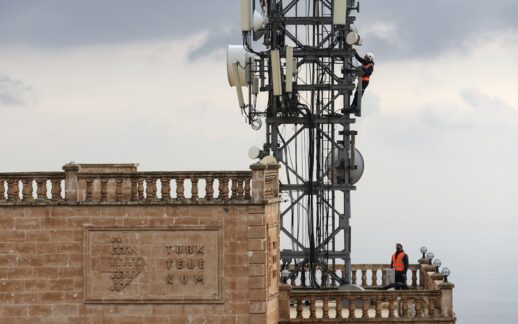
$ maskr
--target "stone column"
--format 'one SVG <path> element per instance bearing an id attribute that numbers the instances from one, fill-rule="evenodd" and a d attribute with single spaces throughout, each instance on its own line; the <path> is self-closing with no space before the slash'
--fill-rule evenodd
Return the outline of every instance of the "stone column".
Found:
<path id="1" fill-rule="evenodd" d="M 441 291 L 441 306 L 442 316 L 450 318 L 454 316 L 453 313 L 453 292 L 454 284 L 453 284 L 449 282 L 442 282 L 438 284 L 438 287 Z"/>
<path id="2" fill-rule="evenodd" d="M 79 182 L 78 179 L 79 165 L 70 163 L 63 166 L 63 170 L 65 171 L 65 201 L 78 201 Z"/>
<path id="3" fill-rule="evenodd" d="M 278 198 L 279 192 L 279 182 L 278 171 L 281 167 L 273 156 L 266 156 L 258 162 L 250 166 L 252 173 L 252 202 L 257 203 L 261 203 L 266 200 L 273 198 Z M 272 173 L 276 174 L 275 175 L 272 180 Z"/>
<path id="4" fill-rule="evenodd" d="M 252 201 L 255 203 L 260 203 L 264 202 L 265 198 L 265 175 L 266 165 L 259 162 L 254 164 L 249 167 L 252 171 Z"/>
<path id="5" fill-rule="evenodd" d="M 279 288 L 279 319 L 282 320 L 289 320 L 290 318 L 290 299 L 289 299 L 292 288 L 290 285 L 286 284 L 281 284 Z"/>

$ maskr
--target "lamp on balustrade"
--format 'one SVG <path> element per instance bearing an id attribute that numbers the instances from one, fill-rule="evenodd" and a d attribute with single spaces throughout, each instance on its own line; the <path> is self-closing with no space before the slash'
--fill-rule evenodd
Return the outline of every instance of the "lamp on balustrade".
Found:
<path id="1" fill-rule="evenodd" d="M 447 279 L 450 274 L 450 269 L 446 267 L 444 267 L 441 272 L 441 273 L 443 276 L 443 282 L 448 282 L 448 280 Z"/>
<path id="2" fill-rule="evenodd" d="M 428 252 L 426 255 L 426 258 L 431 266 L 432 263 L 433 258 L 434 260 L 434 254 L 432 252 Z"/>
<path id="3" fill-rule="evenodd" d="M 433 262 L 433 264 L 436 268 L 436 273 L 440 272 L 439 271 L 439 267 L 440 267 L 442 263 L 441 263 L 440 259 L 435 259 Z"/>
<path id="4" fill-rule="evenodd" d="M 422 253 L 422 259 L 425 259 L 426 257 L 427 248 L 424 246 L 420 248 L 420 252 Z"/>
<path id="5" fill-rule="evenodd" d="M 285 269 L 281 271 L 281 282 L 285 284 L 286 284 L 288 280 L 291 276 L 291 272 L 287 269 Z"/>

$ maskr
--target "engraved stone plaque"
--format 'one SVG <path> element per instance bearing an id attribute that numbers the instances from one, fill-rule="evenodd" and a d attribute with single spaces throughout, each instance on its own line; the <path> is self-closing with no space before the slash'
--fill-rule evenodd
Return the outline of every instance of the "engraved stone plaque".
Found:
<path id="1" fill-rule="evenodd" d="M 223 278 L 222 267 L 222 227 L 206 226 L 180 226 L 164 228 L 101 228 L 89 227 L 85 228 L 85 303 L 223 303 L 222 282 Z"/>

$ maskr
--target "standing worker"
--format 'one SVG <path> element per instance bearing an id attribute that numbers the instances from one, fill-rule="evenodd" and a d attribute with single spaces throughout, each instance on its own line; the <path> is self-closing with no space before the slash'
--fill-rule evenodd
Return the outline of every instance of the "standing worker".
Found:
<path id="1" fill-rule="evenodd" d="M 362 97 L 365 91 L 368 86 L 370 81 L 370 77 L 374 70 L 374 55 L 370 52 L 366 54 L 363 58 L 357 53 L 356 49 L 353 49 L 355 58 L 362 64 L 361 69 L 362 73 L 361 77 L 362 91 Z M 355 112 L 356 116 L 360 116 L 361 112 L 358 106 L 358 88 L 357 86 L 355 93 L 353 101 L 351 105 L 351 111 Z"/>
<path id="2" fill-rule="evenodd" d="M 403 247 L 401 243 L 396 243 L 396 252 L 392 255 L 391 262 L 391 266 L 395 271 L 395 279 L 396 289 L 407 289 L 406 282 L 406 274 L 409 266 L 408 257 L 404 251 L 403 252 Z"/>

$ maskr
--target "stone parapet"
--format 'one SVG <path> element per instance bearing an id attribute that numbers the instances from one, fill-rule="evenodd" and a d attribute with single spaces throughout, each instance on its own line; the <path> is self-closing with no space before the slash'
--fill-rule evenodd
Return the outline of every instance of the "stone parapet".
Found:
<path id="1" fill-rule="evenodd" d="M 278 182 L 267 180 L 268 173 L 254 174 L 256 170 L 232 172 L 140 172 L 132 170 L 101 172 L 98 167 L 69 164 L 60 172 L 0 174 L 0 299 L 0 323 L 83 323 L 277 323 L 279 316 L 279 215 Z M 265 184 L 261 198 L 254 201 L 252 178 Z M 268 166 L 262 170 L 278 170 Z"/>
<path id="2" fill-rule="evenodd" d="M 32 172 L 0 173 L 0 205 L 77 205 L 84 204 L 88 205 L 155 204 L 182 204 L 247 203 L 252 201 L 252 175 L 255 171 L 258 187 L 255 194 L 263 195 L 259 201 L 267 200 L 278 196 L 278 192 L 271 191 L 275 186 L 264 186 L 272 176 L 262 170 L 246 171 L 234 171 L 220 172 L 216 171 L 174 172 L 136 172 L 136 166 L 125 168 L 101 164 L 97 165 L 68 164 L 63 167 L 64 172 Z M 270 172 L 277 172 L 273 165 L 266 165 L 265 169 Z M 271 197 L 264 196 L 265 188 L 269 188 Z"/>

